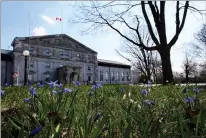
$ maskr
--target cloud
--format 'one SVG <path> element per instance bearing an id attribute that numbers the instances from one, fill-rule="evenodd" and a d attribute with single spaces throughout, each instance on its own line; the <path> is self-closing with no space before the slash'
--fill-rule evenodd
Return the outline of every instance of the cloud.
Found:
<path id="1" fill-rule="evenodd" d="M 43 15 L 41 15 L 42 19 L 51 25 L 56 25 L 55 21 L 51 18 L 47 16 Z"/>
<path id="2" fill-rule="evenodd" d="M 47 35 L 46 29 L 44 27 L 40 26 L 39 27 L 35 27 L 32 31 L 32 35 L 35 36 Z"/>

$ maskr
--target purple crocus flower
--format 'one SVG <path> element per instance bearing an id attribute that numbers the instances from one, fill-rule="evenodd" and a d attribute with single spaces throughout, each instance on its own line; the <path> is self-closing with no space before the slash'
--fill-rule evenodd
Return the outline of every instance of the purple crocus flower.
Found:
<path id="1" fill-rule="evenodd" d="M 125 93 L 125 88 L 121 88 L 120 91 L 123 93 Z"/>
<path id="2" fill-rule="evenodd" d="M 149 87 L 153 86 L 152 85 L 152 83 L 149 79 L 147 85 Z"/>
<path id="3" fill-rule="evenodd" d="M 39 82 L 38 81 L 37 86 L 40 88 L 42 88 L 44 85 Z"/>
<path id="4" fill-rule="evenodd" d="M 78 81 L 73 81 L 73 82 L 76 86 L 80 86 L 82 84 Z"/>
<path id="5" fill-rule="evenodd" d="M 5 95 L 5 91 L 1 90 L 1 96 L 4 96 Z"/>
<path id="6" fill-rule="evenodd" d="M 64 88 L 63 92 L 66 93 L 67 93 L 70 92 L 68 93 L 72 92 L 72 90 L 68 88 Z"/>
<path id="7" fill-rule="evenodd" d="M 47 83 L 50 87 L 51 88 L 52 88 L 58 84 L 55 84 L 59 81 L 57 79 L 55 82 L 51 81 L 52 82 Z"/>
<path id="8" fill-rule="evenodd" d="M 102 84 L 98 83 L 95 83 L 97 84 L 92 85 L 92 89 L 97 89 L 102 88 Z"/>
<path id="9" fill-rule="evenodd" d="M 29 136 L 30 137 L 34 136 L 43 129 L 42 128 L 41 126 L 39 127 L 37 127 L 33 130 L 32 131 Z"/>
<path id="10" fill-rule="evenodd" d="M 36 95 L 36 88 L 35 88 L 31 86 L 29 89 L 30 93 L 32 96 Z"/>
<path id="11" fill-rule="evenodd" d="M 142 101 L 147 105 L 154 105 L 154 102 L 151 101 L 147 99 Z"/>
<path id="12" fill-rule="evenodd" d="M 96 122 L 101 116 L 101 114 L 100 113 L 96 113 L 94 118 L 94 122 Z"/>
<path id="13" fill-rule="evenodd" d="M 25 98 L 24 101 L 25 103 L 29 103 L 30 102 L 30 98 Z"/>
<path id="14" fill-rule="evenodd" d="M 142 91 L 141 89 L 141 94 L 144 95 L 148 95 L 149 93 L 147 90 L 143 89 Z"/>
<path id="15" fill-rule="evenodd" d="M 201 90 L 202 92 L 203 88 L 193 88 L 193 91 L 198 94 L 198 92 L 199 94 Z"/>
<path id="16" fill-rule="evenodd" d="M 61 82 L 60 84 L 56 84 L 55 86 L 60 89 L 62 88 L 63 84 Z"/>
<path id="17" fill-rule="evenodd" d="M 193 97 L 188 97 L 183 100 L 187 103 L 191 103 L 195 101 L 195 97 L 191 96 Z"/>

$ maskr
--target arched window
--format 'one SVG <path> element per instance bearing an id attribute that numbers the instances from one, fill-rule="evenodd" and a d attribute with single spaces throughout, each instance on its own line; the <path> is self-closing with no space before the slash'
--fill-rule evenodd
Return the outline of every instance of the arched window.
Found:
<path id="1" fill-rule="evenodd" d="M 100 71 L 100 81 L 103 81 L 103 73 L 104 72 Z"/>
<path id="2" fill-rule="evenodd" d="M 114 72 L 111 72 L 111 80 L 114 81 Z"/>
<path id="3" fill-rule="evenodd" d="M 106 72 L 105 77 L 106 77 L 106 81 L 108 81 L 108 72 Z"/>
<path id="4" fill-rule="evenodd" d="M 124 81 L 124 72 L 122 72 L 122 81 Z"/>
<path id="5" fill-rule="evenodd" d="M 117 71 L 117 81 L 120 81 L 119 71 L 118 73 Z"/>

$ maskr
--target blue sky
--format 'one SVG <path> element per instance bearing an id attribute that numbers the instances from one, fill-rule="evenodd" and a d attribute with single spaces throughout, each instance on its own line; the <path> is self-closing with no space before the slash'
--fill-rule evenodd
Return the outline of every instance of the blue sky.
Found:
<path id="1" fill-rule="evenodd" d="M 39 1 L 27 2 L 16 2 L 12 1 L 8 2 L 3 1 L 1 7 L 2 5 L 1 18 L 1 49 L 12 49 L 11 44 L 12 40 L 16 37 L 20 37 L 29 36 L 29 14 L 30 16 L 30 35 L 58 34 L 62 32 L 62 22 L 54 20 L 57 17 L 61 17 L 63 10 L 63 33 L 68 35 L 72 37 L 82 43 L 98 52 L 98 58 L 111 60 L 115 60 L 120 62 L 127 63 L 124 59 L 119 56 L 115 51 L 115 49 L 119 49 L 121 44 L 121 37 L 113 31 L 109 31 L 103 34 L 99 33 L 92 35 L 81 35 L 80 31 L 83 26 L 81 25 L 69 26 L 68 21 L 69 17 L 72 17 L 74 11 L 63 2 L 56 2 L 52 1 L 44 2 Z M 189 15 L 183 31 L 177 43 L 172 49 L 171 55 L 173 68 L 174 71 L 180 71 L 183 58 L 182 49 L 184 44 L 194 40 L 193 36 L 196 31 L 200 28 L 203 22 L 199 17 L 197 20 L 195 16 Z M 200 2 L 195 2 L 196 5 L 202 8 L 205 8 L 204 4 Z M 171 19 L 171 23 L 175 21 Z M 170 18 L 167 19 L 170 20 Z"/>

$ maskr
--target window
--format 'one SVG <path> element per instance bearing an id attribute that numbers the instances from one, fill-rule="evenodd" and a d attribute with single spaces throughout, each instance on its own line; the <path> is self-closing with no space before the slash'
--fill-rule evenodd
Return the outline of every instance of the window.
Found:
<path id="1" fill-rule="evenodd" d="M 114 72 L 111 72 L 111 80 L 114 81 Z"/>
<path id="2" fill-rule="evenodd" d="M 88 67 L 89 72 L 91 69 L 91 67 Z"/>
<path id="3" fill-rule="evenodd" d="M 29 51 L 32 53 L 33 51 L 33 47 L 30 47 Z"/>
<path id="4" fill-rule="evenodd" d="M 34 64 L 32 63 L 31 62 L 30 67 L 34 67 Z"/>
<path id="5" fill-rule="evenodd" d="M 68 52 L 64 55 L 68 57 L 69 57 L 69 53 Z"/>
<path id="6" fill-rule="evenodd" d="M 124 73 L 122 71 L 122 81 L 124 81 Z"/>
<path id="7" fill-rule="evenodd" d="M 105 77 L 106 77 L 106 81 L 108 81 L 108 72 L 106 72 Z"/>
<path id="8" fill-rule="evenodd" d="M 63 56 L 63 51 L 60 51 L 60 56 Z"/>
<path id="9" fill-rule="evenodd" d="M 46 63 L 46 68 L 50 68 L 50 63 Z"/>
<path id="10" fill-rule="evenodd" d="M 120 81 L 119 71 L 118 73 L 117 71 L 117 81 Z"/>
<path id="11" fill-rule="evenodd" d="M 127 81 L 130 81 L 129 73 L 127 71 Z"/>
<path id="12" fill-rule="evenodd" d="M 46 54 L 49 55 L 50 53 L 49 49 L 46 49 Z"/>
<path id="13" fill-rule="evenodd" d="M 104 72 L 100 71 L 100 81 L 103 81 L 103 73 Z"/>

